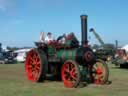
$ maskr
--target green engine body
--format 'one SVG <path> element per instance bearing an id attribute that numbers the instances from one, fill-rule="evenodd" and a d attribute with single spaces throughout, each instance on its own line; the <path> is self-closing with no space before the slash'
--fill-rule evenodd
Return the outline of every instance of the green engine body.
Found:
<path id="1" fill-rule="evenodd" d="M 93 62 L 95 59 L 94 53 L 92 51 L 89 47 L 81 47 L 79 46 L 75 48 L 66 48 L 66 46 L 62 48 L 58 49 L 57 50 L 53 44 L 53 46 L 49 45 L 51 46 L 48 46 L 48 61 L 52 63 L 52 62 L 56 62 L 63 63 L 67 60 L 71 60 L 75 61 L 81 65 L 86 65 Z"/>
<path id="2" fill-rule="evenodd" d="M 69 50 L 61 50 L 57 51 L 57 57 L 61 59 L 62 61 L 69 60 L 67 59 L 75 60 L 76 53 L 77 49 L 71 49 Z"/>

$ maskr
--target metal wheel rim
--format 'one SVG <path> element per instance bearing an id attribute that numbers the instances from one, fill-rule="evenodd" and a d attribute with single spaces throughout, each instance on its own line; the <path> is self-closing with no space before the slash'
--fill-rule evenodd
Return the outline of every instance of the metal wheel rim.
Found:
<path id="1" fill-rule="evenodd" d="M 77 80 L 78 76 L 77 69 L 75 65 L 76 64 L 74 64 L 71 62 L 68 62 L 64 63 L 64 64 L 62 68 L 62 80 L 64 81 L 64 85 L 67 87 L 72 88 L 70 87 L 74 87 L 74 84 Z"/>
<path id="2" fill-rule="evenodd" d="M 93 80 L 95 84 L 103 84 L 106 73 L 104 65 L 100 62 L 95 62 L 97 63 L 93 65 L 92 72 Z"/>
<path id="3" fill-rule="evenodd" d="M 28 79 L 29 80 L 36 82 L 38 81 L 40 75 L 41 69 L 41 61 L 38 54 L 35 50 L 31 50 L 27 55 L 27 56 L 25 64 L 25 68 Z"/>

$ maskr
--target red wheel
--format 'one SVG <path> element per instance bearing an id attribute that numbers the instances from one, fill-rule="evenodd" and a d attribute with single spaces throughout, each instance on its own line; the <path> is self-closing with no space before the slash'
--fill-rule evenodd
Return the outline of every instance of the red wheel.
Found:
<path id="1" fill-rule="evenodd" d="M 69 60 L 65 62 L 62 67 L 61 73 L 62 79 L 64 83 L 65 86 L 70 88 L 75 87 L 77 87 L 79 85 L 81 77 L 80 74 L 80 70 L 78 65 L 75 61 Z"/>
<path id="2" fill-rule="evenodd" d="M 29 80 L 36 82 L 42 81 L 44 77 L 45 73 L 46 68 L 45 70 L 44 68 L 46 67 L 44 66 L 46 63 L 46 59 L 47 61 L 45 54 L 44 55 L 41 51 L 41 54 L 37 49 L 33 49 L 29 52 L 28 52 L 25 63 L 25 68 L 28 79 Z"/>
<path id="3" fill-rule="evenodd" d="M 108 67 L 106 63 L 105 62 L 101 60 L 97 60 L 97 62 L 93 65 L 92 70 L 92 78 L 94 83 L 97 84 L 104 84 L 108 81 L 109 73 Z"/>

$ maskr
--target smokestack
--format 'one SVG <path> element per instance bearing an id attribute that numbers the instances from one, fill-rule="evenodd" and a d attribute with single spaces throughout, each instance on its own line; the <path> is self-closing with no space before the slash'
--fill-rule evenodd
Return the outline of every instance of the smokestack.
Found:
<path id="1" fill-rule="evenodd" d="M 82 31 L 81 35 L 82 41 L 81 39 L 82 45 L 87 45 L 88 42 L 87 37 L 87 17 L 89 16 L 85 15 L 81 15 L 80 17 L 81 19 L 81 33 Z"/>
<path id="2" fill-rule="evenodd" d="M 116 45 L 115 46 L 117 51 L 118 47 L 118 40 L 115 40 Z"/>

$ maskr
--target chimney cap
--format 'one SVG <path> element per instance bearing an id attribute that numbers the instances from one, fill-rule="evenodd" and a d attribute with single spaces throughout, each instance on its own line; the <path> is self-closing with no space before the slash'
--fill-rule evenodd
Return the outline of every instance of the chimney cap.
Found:
<path id="1" fill-rule="evenodd" d="M 84 19 L 88 17 L 88 15 L 84 15 L 84 14 L 80 16 L 83 20 Z"/>

